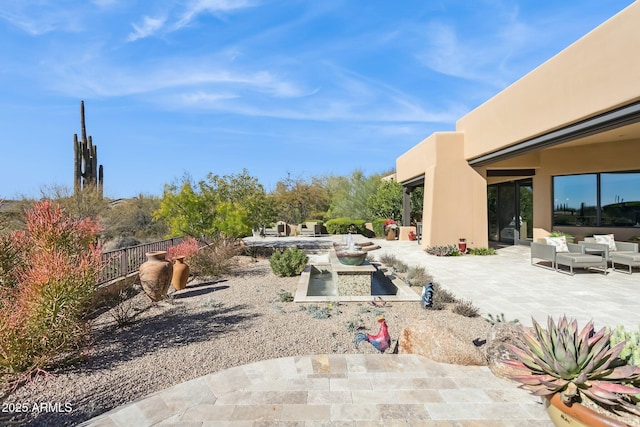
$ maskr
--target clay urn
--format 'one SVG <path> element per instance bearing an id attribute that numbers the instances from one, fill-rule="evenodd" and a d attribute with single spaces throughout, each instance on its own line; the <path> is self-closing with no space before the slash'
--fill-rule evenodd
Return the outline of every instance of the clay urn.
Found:
<path id="1" fill-rule="evenodd" d="M 173 273 L 171 282 L 173 286 L 176 290 L 181 290 L 186 288 L 186 284 L 188 280 L 190 272 L 190 266 L 184 262 L 185 256 L 177 256 L 173 265 Z"/>
<path id="2" fill-rule="evenodd" d="M 165 259 L 166 255 L 166 251 L 155 251 L 146 253 L 147 261 L 140 266 L 139 273 L 139 277 L 142 288 L 149 298 L 153 301 L 160 301 L 166 297 L 168 288 L 171 284 L 173 269 L 172 263 Z"/>

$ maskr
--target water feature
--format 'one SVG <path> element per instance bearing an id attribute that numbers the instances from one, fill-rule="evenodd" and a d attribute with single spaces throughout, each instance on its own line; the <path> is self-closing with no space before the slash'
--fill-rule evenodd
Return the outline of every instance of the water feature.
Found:
<path id="1" fill-rule="evenodd" d="M 365 251 L 363 251 L 361 246 L 357 245 L 353 239 L 352 235 L 348 234 L 349 235 L 343 235 L 343 244 L 334 244 L 334 248 L 338 261 L 342 264 L 352 266 L 357 266 L 362 265 L 365 260 L 367 255 Z"/>
<path id="2" fill-rule="evenodd" d="M 325 254 L 310 258 L 310 265 L 301 276 L 300 282 L 294 300 L 298 302 L 335 301 L 370 301 L 375 297 L 382 297 L 386 300 L 405 301 L 420 301 L 420 296 L 401 280 L 376 264 L 366 260 L 368 250 L 374 250 L 380 247 L 369 243 L 355 243 L 350 235 L 344 236 L 341 244 L 334 243 L 334 249 Z M 350 254 L 362 257 L 362 261 L 358 264 L 350 264 L 339 258 Z"/>

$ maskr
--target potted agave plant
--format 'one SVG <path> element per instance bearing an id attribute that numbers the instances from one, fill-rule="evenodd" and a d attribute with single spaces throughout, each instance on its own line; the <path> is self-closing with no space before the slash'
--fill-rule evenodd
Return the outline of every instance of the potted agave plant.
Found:
<path id="1" fill-rule="evenodd" d="M 640 394 L 640 367 L 630 364 L 618 357 L 625 343 L 621 342 L 613 347 L 610 343 L 611 333 L 604 328 L 596 332 L 591 321 L 580 332 L 576 321 L 568 321 L 565 315 L 555 324 L 550 316 L 546 331 L 533 319 L 533 329 L 523 329 L 525 345 L 522 349 L 509 344 L 508 348 L 516 355 L 518 360 L 509 360 L 505 362 L 515 369 L 517 373 L 510 378 L 521 383 L 520 387 L 542 397 L 550 417 L 556 426 L 627 426 L 623 416 L 634 418 L 640 416 L 639 398 Z M 602 408 L 605 410 L 593 410 L 582 403 L 587 403 L 587 399 L 594 403 L 595 408 Z"/>

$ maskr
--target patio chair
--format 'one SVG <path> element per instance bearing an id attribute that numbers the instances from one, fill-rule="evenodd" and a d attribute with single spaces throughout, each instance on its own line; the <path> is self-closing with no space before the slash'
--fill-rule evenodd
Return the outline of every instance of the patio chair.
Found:
<path id="1" fill-rule="evenodd" d="M 308 222 L 300 224 L 299 228 L 301 236 L 311 236 L 315 237 L 322 234 L 322 224 L 315 222 Z"/>
<path id="2" fill-rule="evenodd" d="M 543 239 L 540 241 L 531 243 L 531 264 L 540 267 L 555 270 L 556 266 L 557 253 L 567 253 L 584 254 L 584 248 L 577 244 L 567 243 L 564 239 L 564 246 L 559 248 L 557 244 L 551 244 Z M 534 263 L 534 259 L 548 261 L 551 263 L 550 267 L 538 263 Z M 556 240 L 548 240 L 552 242 Z M 559 242 L 561 239 L 557 238 Z"/>
<path id="3" fill-rule="evenodd" d="M 553 269 L 557 272 L 564 273 L 566 272 L 560 268 L 561 265 L 569 267 L 569 274 L 574 275 L 574 268 L 597 268 L 605 274 L 607 273 L 607 264 L 601 255 L 591 254 L 585 253 L 585 247 L 579 244 L 567 243 L 564 237 L 547 238 L 547 243 L 535 242 L 531 242 L 531 261 L 532 265 Z M 551 262 L 551 268 L 540 264 L 534 263 L 534 259 L 540 259 Z"/>
<path id="4" fill-rule="evenodd" d="M 606 262 L 611 262 L 613 271 L 616 271 L 631 274 L 633 267 L 640 267 L 640 258 L 639 245 L 636 243 L 615 241 L 612 234 L 607 235 L 596 235 L 592 238 L 586 238 L 578 243 L 584 247 L 586 253 L 595 254 L 600 254 Z M 628 271 L 617 269 L 615 265 L 616 263 L 628 266 Z"/>

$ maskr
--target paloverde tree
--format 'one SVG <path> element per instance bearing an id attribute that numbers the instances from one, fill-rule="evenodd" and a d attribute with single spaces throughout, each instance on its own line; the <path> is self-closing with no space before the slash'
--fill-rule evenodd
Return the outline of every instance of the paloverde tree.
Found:
<path id="1" fill-rule="evenodd" d="M 272 194 L 275 202 L 278 215 L 278 219 L 282 220 L 288 223 L 297 224 L 313 219 L 322 219 L 329 207 L 330 198 L 327 190 L 319 179 L 312 179 L 310 183 L 301 178 L 295 179 L 288 174 L 287 177 L 277 183 L 276 188 Z"/>
<path id="2" fill-rule="evenodd" d="M 345 217 L 355 219 L 371 219 L 368 211 L 367 204 L 368 199 L 376 193 L 377 189 L 380 184 L 382 175 L 376 174 L 366 177 L 361 170 L 355 170 L 349 177 L 337 176 L 327 178 L 327 187 L 331 195 L 331 203 L 329 211 L 329 217 L 334 218 Z"/>
<path id="3" fill-rule="evenodd" d="M 257 179 L 249 175 L 246 169 L 242 173 L 221 176 L 210 173 L 207 178 L 196 183 L 188 176 L 184 176 L 180 181 L 166 185 L 159 209 L 154 214 L 155 218 L 164 220 L 168 225 L 172 236 L 186 235 L 198 238 L 220 236 L 227 238 L 242 237 L 251 234 L 251 230 L 274 220 L 273 202 L 267 195 Z"/>

